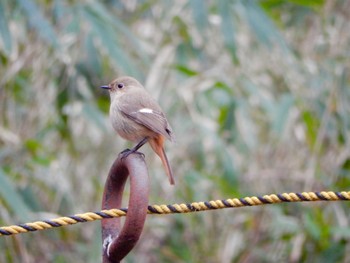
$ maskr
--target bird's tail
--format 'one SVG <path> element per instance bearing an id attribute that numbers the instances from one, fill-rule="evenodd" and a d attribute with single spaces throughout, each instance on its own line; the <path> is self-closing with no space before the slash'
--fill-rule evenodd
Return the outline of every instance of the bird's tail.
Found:
<path id="1" fill-rule="evenodd" d="M 159 136 L 150 140 L 149 141 L 149 142 L 152 148 L 160 158 L 166 171 L 166 173 L 169 179 L 171 185 L 174 185 L 175 183 L 172 170 L 171 168 L 167 157 L 163 146 L 164 142 L 164 138 L 163 136 Z"/>

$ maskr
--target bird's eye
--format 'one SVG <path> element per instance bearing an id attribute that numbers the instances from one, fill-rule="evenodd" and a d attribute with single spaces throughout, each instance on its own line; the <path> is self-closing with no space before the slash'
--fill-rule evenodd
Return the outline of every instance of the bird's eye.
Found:
<path id="1" fill-rule="evenodd" d="M 120 83 L 116 86 L 120 89 L 124 87 L 124 84 L 122 83 Z"/>

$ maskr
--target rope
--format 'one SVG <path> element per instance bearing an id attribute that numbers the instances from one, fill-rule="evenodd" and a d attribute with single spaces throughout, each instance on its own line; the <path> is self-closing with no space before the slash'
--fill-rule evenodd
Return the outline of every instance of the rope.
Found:
<path id="1" fill-rule="evenodd" d="M 237 198 L 202 202 L 198 202 L 167 205 L 152 205 L 148 206 L 148 214 L 162 214 L 185 213 L 204 211 L 227 208 L 234 208 L 248 206 L 253 206 L 287 202 L 322 201 L 350 201 L 350 191 L 335 192 L 331 191 L 323 191 L 321 192 L 312 192 L 292 193 L 274 194 L 241 198 Z M 29 223 L 7 226 L 0 227 L 0 236 L 5 236 L 47 229 L 80 223 L 89 222 L 106 218 L 120 217 L 125 216 L 127 212 L 126 207 L 121 209 L 116 209 L 104 210 L 97 212 L 90 212 L 57 218 L 49 220 L 38 221 Z"/>

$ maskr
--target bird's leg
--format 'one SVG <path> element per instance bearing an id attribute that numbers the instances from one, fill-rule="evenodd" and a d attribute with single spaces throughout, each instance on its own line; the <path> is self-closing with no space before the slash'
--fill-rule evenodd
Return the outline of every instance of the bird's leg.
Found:
<path id="1" fill-rule="evenodd" d="M 140 148 L 146 143 L 147 143 L 147 142 L 149 138 L 147 137 L 146 137 L 140 141 L 136 146 L 131 149 L 131 151 L 135 152 Z"/>
<path id="2" fill-rule="evenodd" d="M 132 153 L 137 152 L 138 149 L 142 147 L 146 142 L 147 144 L 147 142 L 149 138 L 147 137 L 144 138 L 135 146 L 131 149 L 126 149 L 121 152 L 123 160 L 125 158 Z"/>

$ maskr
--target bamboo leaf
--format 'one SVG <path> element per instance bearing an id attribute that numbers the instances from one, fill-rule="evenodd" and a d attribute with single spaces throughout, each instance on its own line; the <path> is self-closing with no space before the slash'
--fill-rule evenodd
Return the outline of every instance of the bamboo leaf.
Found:
<path id="1" fill-rule="evenodd" d="M 273 114 L 272 125 L 271 129 L 279 135 L 283 135 L 282 134 L 285 128 L 285 126 L 287 122 L 289 113 L 294 104 L 294 97 L 289 94 L 284 94 L 281 98 L 279 102 L 276 106 L 275 110 Z"/>
<path id="2" fill-rule="evenodd" d="M 243 5 L 246 11 L 246 16 L 251 28 L 254 32 L 257 38 L 264 44 L 269 47 L 273 44 L 279 44 L 284 50 L 288 50 L 286 44 L 283 38 L 273 23 L 270 19 L 264 12 L 260 6 L 254 1 L 250 0 L 246 0 L 248 1 L 243 1 Z"/>
<path id="3" fill-rule="evenodd" d="M 4 5 L 0 0 L 0 33 L 2 40 L 4 48 L 5 53 L 8 55 L 11 53 L 12 47 L 12 40 L 11 35 L 9 31 L 7 22 L 7 18 Z"/>
<path id="4" fill-rule="evenodd" d="M 98 17 L 102 19 L 107 23 L 112 25 L 126 38 L 133 48 L 131 49 L 142 59 L 143 63 L 148 64 L 150 63 L 150 60 L 146 53 L 143 50 L 138 39 L 123 22 L 118 16 L 112 14 L 109 10 L 105 8 L 105 6 L 98 2 L 93 2 L 90 7 L 89 5 L 89 10 L 95 14 Z"/>
<path id="5" fill-rule="evenodd" d="M 141 78 L 142 75 L 140 70 L 133 62 L 132 58 L 125 52 L 120 43 L 117 37 L 117 32 L 107 23 L 91 11 L 90 8 L 86 8 L 84 13 L 85 17 L 91 26 L 92 32 L 96 38 L 100 39 L 103 46 L 107 51 L 109 55 L 112 62 L 113 62 L 127 74 L 132 75 L 136 77 Z"/>
<path id="6" fill-rule="evenodd" d="M 208 22 L 207 15 L 208 17 L 207 11 L 208 13 L 207 9 L 206 2 L 201 0 L 191 0 L 193 1 L 189 1 L 190 5 L 191 5 L 193 17 L 196 24 L 196 25 L 200 31 L 202 31 L 208 26 Z"/>
<path id="7" fill-rule="evenodd" d="M 174 65 L 174 68 L 178 71 L 190 77 L 197 75 L 198 75 L 198 72 L 193 70 L 188 67 L 184 66 L 186 65 L 176 64 L 178 65 Z"/>
<path id="8" fill-rule="evenodd" d="M 19 5 L 23 10 L 27 17 L 29 21 L 30 26 L 34 28 L 38 32 L 39 36 L 55 47 L 58 47 L 58 41 L 56 35 L 52 26 L 48 20 L 45 17 L 36 3 L 30 0 L 17 0 L 17 1 Z"/>
<path id="9" fill-rule="evenodd" d="M 107 129 L 104 121 L 104 116 L 96 107 L 96 106 L 89 103 L 84 103 L 83 108 L 83 113 L 85 117 L 96 125 L 96 126 L 104 131 L 108 130 Z"/>
<path id="10" fill-rule="evenodd" d="M 16 190 L 12 183 L 7 177 L 4 171 L 0 168 L 0 196 L 14 213 L 18 216 L 19 219 L 25 221 L 30 219 L 29 216 L 30 209 L 27 206 L 21 196 Z"/>
<path id="11" fill-rule="evenodd" d="M 231 11 L 231 5 L 230 1 L 218 1 L 219 14 L 220 14 L 222 20 L 221 25 L 221 29 L 223 37 L 225 47 L 228 49 L 231 54 L 232 58 L 236 61 L 237 61 L 236 53 L 235 26 L 233 15 Z"/>
<path id="12" fill-rule="evenodd" d="M 307 7 L 319 8 L 323 6 L 325 2 L 325 0 L 290 0 L 291 3 L 292 1 L 292 3 Z"/>

